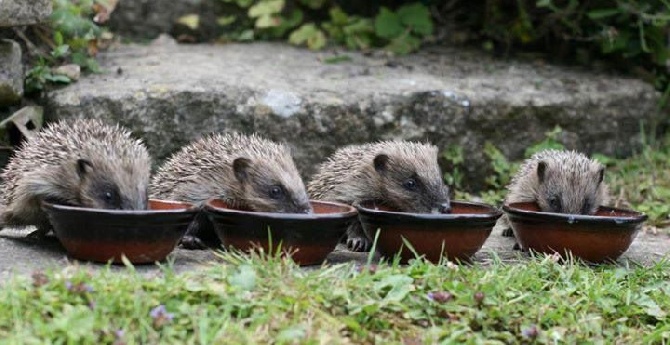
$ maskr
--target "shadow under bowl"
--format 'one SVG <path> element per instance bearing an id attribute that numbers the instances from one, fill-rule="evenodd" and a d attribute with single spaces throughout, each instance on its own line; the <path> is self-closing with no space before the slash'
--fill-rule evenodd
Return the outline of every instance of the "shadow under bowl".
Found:
<path id="1" fill-rule="evenodd" d="M 206 212 L 216 232 L 224 247 L 228 249 L 233 248 L 247 252 L 256 247 L 260 247 L 267 253 L 274 252 L 281 243 L 281 249 L 284 254 L 290 253 L 293 260 L 300 265 L 312 265 L 321 264 L 328 254 L 332 252 L 350 224 L 356 220 L 357 211 L 351 206 L 334 202 L 312 201 L 313 213 L 308 214 L 257 212 L 242 210 L 229 207 L 224 200 L 217 199 L 211 199 L 205 205 Z"/>
<path id="2" fill-rule="evenodd" d="M 556 253 L 565 258 L 569 251 L 574 256 L 591 263 L 601 263 L 615 260 L 627 250 L 635 238 L 643 223 L 648 218 L 645 214 L 630 210 L 601 206 L 594 215 L 584 215 L 541 212 L 536 202 L 523 202 L 504 205 L 503 209 L 508 215 L 514 234 L 522 249 L 551 254 Z"/>
<path id="3" fill-rule="evenodd" d="M 458 201 L 451 201 L 451 213 L 420 213 L 398 212 L 373 200 L 365 200 L 356 205 L 363 228 L 366 234 L 373 241 L 379 228 L 379 236 L 377 243 L 377 250 L 384 256 L 391 257 L 400 252 L 401 262 L 405 263 L 414 258 L 415 254 L 405 246 L 404 239 L 411 245 L 418 255 L 423 256 L 431 262 L 438 263 L 442 256 L 451 261 L 470 262 L 471 258 L 484 244 L 497 220 L 503 213 L 493 206 L 481 203 Z"/>
<path id="4" fill-rule="evenodd" d="M 132 264 L 145 264 L 164 260 L 174 249 L 198 211 L 191 203 L 151 199 L 147 210 L 114 210 L 77 207 L 42 202 L 42 208 L 47 214 L 56 236 L 71 257 L 79 260 L 106 263 L 110 261 L 115 264 L 121 264 L 123 254 Z"/>

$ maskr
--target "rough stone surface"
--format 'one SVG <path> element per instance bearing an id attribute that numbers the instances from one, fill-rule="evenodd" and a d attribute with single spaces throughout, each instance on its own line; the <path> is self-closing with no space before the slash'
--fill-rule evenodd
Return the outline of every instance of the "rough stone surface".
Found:
<path id="1" fill-rule="evenodd" d="M 22 62 L 22 55 L 20 46 L 17 42 L 10 40 L 2 39 L 0 42 L 0 107 L 15 104 L 20 100 L 23 94 L 23 88 L 24 72 Z"/>
<path id="2" fill-rule="evenodd" d="M 9 229 L 0 232 L 0 286 L 11 274 L 27 275 L 37 270 L 60 269 L 74 265 L 80 265 L 96 269 L 103 269 L 105 265 L 85 263 L 79 263 L 68 258 L 65 251 L 55 238 L 48 238 L 39 242 L 25 238 L 26 232 Z M 626 266 L 631 264 L 650 265 L 667 257 L 670 252 L 670 238 L 666 235 L 655 235 L 647 233 L 640 233 L 632 244 L 628 251 L 619 258 L 617 265 Z M 529 256 L 513 249 L 513 240 L 494 232 L 488 239 L 481 250 L 475 256 L 475 262 L 481 263 L 485 265 L 497 259 L 509 263 L 523 263 Z M 208 265 L 220 264 L 221 260 L 211 251 L 195 251 L 178 249 L 171 254 L 170 259 L 176 272 L 185 272 L 203 269 Z M 336 250 L 327 257 L 328 263 L 333 264 L 352 262 L 360 264 L 366 264 L 368 257 L 368 253 L 357 253 Z M 159 268 L 155 265 L 136 266 L 137 271 L 148 276 L 159 272 Z M 376 254 L 372 260 L 376 262 L 381 258 Z M 115 269 L 122 270 L 123 266 L 111 266 Z M 314 269 L 320 266 L 309 266 L 308 269 Z"/>
<path id="3" fill-rule="evenodd" d="M 52 0 L 2 0 L 0 3 L 0 27 L 30 25 L 44 22 L 52 12 Z"/>
<path id="4" fill-rule="evenodd" d="M 393 138 L 430 141 L 443 149 L 451 145 L 464 147 L 466 159 L 464 174 L 476 189 L 491 172 L 489 160 L 482 151 L 486 142 L 494 144 L 509 158 L 521 158 L 527 147 L 544 139 L 546 132 L 559 125 L 564 129 L 560 139 L 568 148 L 617 156 L 629 155 L 640 143 L 640 124 L 658 120 L 662 116 L 654 111 L 660 95 L 650 86 L 638 80 L 550 66 L 536 66 L 520 62 L 493 60 L 479 53 L 443 48 L 428 49 L 418 54 L 391 60 L 348 52 L 351 61 L 334 64 L 322 62 L 334 53 L 315 53 L 281 44 L 179 45 L 160 39 L 163 43 L 146 46 L 126 46 L 102 56 L 101 63 L 106 73 L 85 78 L 77 83 L 49 94 L 46 113 L 55 118 L 86 117 L 101 118 L 128 126 L 147 141 L 153 155 L 161 161 L 182 145 L 210 131 L 228 131 L 257 132 L 271 139 L 287 142 L 294 150 L 297 164 L 306 177 L 313 173 L 317 164 L 341 145 Z"/>

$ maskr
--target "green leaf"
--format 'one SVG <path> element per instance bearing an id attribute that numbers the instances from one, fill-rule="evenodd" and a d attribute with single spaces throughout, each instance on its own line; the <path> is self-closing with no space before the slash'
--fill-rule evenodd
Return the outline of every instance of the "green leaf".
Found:
<path id="1" fill-rule="evenodd" d="M 382 294 L 387 291 L 384 298 L 385 301 L 389 301 L 398 302 L 405 298 L 406 295 L 411 291 L 413 287 L 412 285 L 413 279 L 405 275 L 397 274 L 395 275 L 391 275 L 386 277 L 379 282 L 375 284 L 374 289 Z"/>
<path id="2" fill-rule="evenodd" d="M 259 17 L 258 17 L 255 23 L 255 27 L 260 28 L 268 28 L 277 26 L 280 24 L 281 20 L 277 17 L 273 15 L 263 15 Z"/>
<path id="3" fill-rule="evenodd" d="M 421 43 L 421 40 L 411 35 L 407 34 L 401 36 L 394 39 L 384 48 L 398 55 L 404 55 L 409 53 L 418 49 Z"/>
<path id="4" fill-rule="evenodd" d="M 309 8 L 314 9 L 319 9 L 323 7 L 327 0 L 300 0 L 300 2 Z"/>
<path id="5" fill-rule="evenodd" d="M 399 16 L 395 13 L 389 10 L 385 7 L 382 7 L 379 14 L 375 18 L 374 26 L 376 34 L 380 37 L 388 39 L 392 39 L 399 36 L 403 33 L 403 28 L 401 24 Z"/>
<path id="6" fill-rule="evenodd" d="M 619 9 L 615 8 L 612 8 L 608 9 L 604 9 L 594 10 L 587 13 L 588 17 L 591 19 L 600 19 L 608 17 L 619 14 L 621 13 Z"/>
<path id="7" fill-rule="evenodd" d="M 248 29 L 243 31 L 237 36 L 237 40 L 244 41 L 254 40 L 255 34 L 254 30 L 250 29 Z"/>
<path id="8" fill-rule="evenodd" d="M 58 82 L 59 83 L 63 83 L 67 84 L 72 82 L 72 80 L 68 77 L 64 75 L 48 74 L 50 75 L 45 76 L 45 79 L 48 81 L 54 82 L 54 83 Z"/>
<path id="9" fill-rule="evenodd" d="M 325 34 L 318 28 L 313 23 L 309 23 L 303 25 L 297 29 L 292 32 L 289 37 L 289 41 L 291 44 L 298 45 L 306 44 L 310 49 L 316 50 L 320 49 L 325 46 L 326 40 Z"/>
<path id="10" fill-rule="evenodd" d="M 412 31 L 422 36 L 426 36 L 432 34 L 433 30 L 433 25 L 430 13 L 427 7 L 420 3 L 414 3 L 412 4 L 404 5 L 398 9 L 397 14 L 399 16 L 400 20 L 403 25 L 412 29 Z"/>
<path id="11" fill-rule="evenodd" d="M 227 26 L 231 24 L 236 21 L 236 17 L 235 15 L 232 15 L 228 16 L 222 16 L 217 18 L 217 24 L 220 26 Z"/>
<path id="12" fill-rule="evenodd" d="M 238 269 L 234 274 L 228 277 L 228 281 L 232 286 L 236 286 L 246 291 L 252 290 L 256 284 L 256 273 L 253 267 L 249 265 L 241 265 Z"/>
<path id="13" fill-rule="evenodd" d="M 342 11 L 340 7 L 332 7 L 329 12 L 331 19 L 332 24 L 334 24 L 340 26 L 346 25 L 348 23 L 349 19 L 348 15 L 344 12 Z"/>
<path id="14" fill-rule="evenodd" d="M 285 3 L 284 0 L 271 0 L 267 1 L 261 1 L 249 8 L 248 13 L 249 17 L 254 18 L 263 16 L 267 16 L 280 13 L 284 7 Z"/>
<path id="15" fill-rule="evenodd" d="M 198 14 L 189 14 L 181 16 L 176 22 L 186 26 L 192 30 L 194 30 L 198 29 L 199 25 L 199 19 L 200 19 Z"/>
<path id="16" fill-rule="evenodd" d="M 55 31 L 54 34 L 54 44 L 58 46 L 63 45 L 63 36 L 61 32 L 59 31 Z"/>

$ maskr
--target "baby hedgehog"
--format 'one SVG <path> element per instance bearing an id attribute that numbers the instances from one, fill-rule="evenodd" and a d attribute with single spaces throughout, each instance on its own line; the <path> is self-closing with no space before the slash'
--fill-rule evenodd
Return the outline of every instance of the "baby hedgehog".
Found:
<path id="1" fill-rule="evenodd" d="M 375 199 L 401 211 L 412 212 L 450 212 L 449 188 L 443 183 L 443 176 L 437 162 L 438 149 L 433 145 L 401 141 L 385 141 L 368 144 L 347 146 L 336 151 L 319 169 L 308 185 L 308 192 L 313 199 L 333 201 L 351 204 L 367 199 Z M 356 251 L 368 251 L 372 244 L 363 231 L 361 224 L 357 221 L 347 230 L 346 243 L 349 249 Z"/>
<path id="2" fill-rule="evenodd" d="M 151 160 L 146 148 L 140 140 L 133 139 L 130 132 L 118 126 L 105 125 L 101 120 L 87 119 L 54 122 L 37 133 L 22 144 L 12 157 L 1 175 L 2 179 L 0 197 L 3 207 L 0 220 L 3 226 L 25 226 L 34 225 L 38 228 L 30 236 L 42 237 L 52 229 L 46 215 L 41 209 L 41 200 L 54 203 L 92 208 L 134 210 L 147 208 L 147 190 L 150 176 Z"/>
<path id="3" fill-rule="evenodd" d="M 536 202 L 542 211 L 547 212 L 575 214 L 592 214 L 596 212 L 600 205 L 607 204 L 609 200 L 608 186 L 603 182 L 604 174 L 604 166 L 598 162 L 590 159 L 583 154 L 573 151 L 545 150 L 535 154 L 529 159 L 525 161 L 509 185 L 505 203 L 524 202 Z M 500 217 L 498 226 L 503 228 L 503 236 L 513 237 L 507 216 Z"/>
<path id="4" fill-rule="evenodd" d="M 312 209 L 304 185 L 287 146 L 261 138 L 255 134 L 249 136 L 237 133 L 229 134 L 213 134 L 185 146 L 162 165 L 152 179 L 150 187 L 150 195 L 155 198 L 179 200 L 192 202 L 202 206 L 206 200 L 215 197 L 223 199 L 233 207 L 255 211 L 290 213 L 311 213 Z M 202 213 L 193 223 L 182 240 L 182 246 L 188 248 L 203 248 L 206 241 L 213 245 L 218 242 L 213 233 L 213 229 L 202 226 L 209 224 Z"/>

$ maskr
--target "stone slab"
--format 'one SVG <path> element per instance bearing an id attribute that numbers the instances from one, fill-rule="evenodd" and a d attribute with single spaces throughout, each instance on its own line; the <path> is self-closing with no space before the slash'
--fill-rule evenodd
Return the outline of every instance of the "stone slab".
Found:
<path id="1" fill-rule="evenodd" d="M 209 132 L 218 131 L 257 132 L 271 139 L 288 143 L 293 148 L 297 165 L 306 178 L 314 172 L 317 164 L 339 146 L 385 139 L 428 140 L 443 149 L 453 144 L 464 148 L 466 166 L 461 169 L 469 187 L 479 188 L 493 171 L 483 149 L 487 142 L 494 144 L 509 158 L 521 158 L 527 147 L 544 139 L 546 133 L 558 125 L 564 129 L 559 139 L 569 148 L 591 153 L 598 152 L 613 156 L 627 156 L 640 146 L 641 125 L 659 121 L 663 116 L 655 111 L 659 95 L 652 86 L 635 79 L 561 67 L 495 60 L 479 52 L 436 47 L 406 57 L 390 58 L 346 52 L 349 62 L 325 63 L 326 59 L 337 54 L 332 52 L 316 53 L 282 44 L 265 43 L 214 45 L 179 45 L 168 39 L 160 39 L 148 46 L 128 45 L 102 55 L 100 61 L 105 73 L 90 76 L 76 83 L 48 94 L 46 112 L 51 118 L 94 117 L 128 126 L 147 142 L 154 157 L 160 162 L 181 146 Z"/>
<path id="2" fill-rule="evenodd" d="M 0 3 L 0 27 L 20 26 L 36 24 L 46 21 L 52 12 L 52 0 L 2 0 Z"/>
<path id="3" fill-rule="evenodd" d="M 20 45 L 16 42 L 12 40 L 0 39 L 0 107 L 12 105 L 18 103 L 23 95 L 24 87 L 24 69 L 22 63 L 22 53 Z"/>

